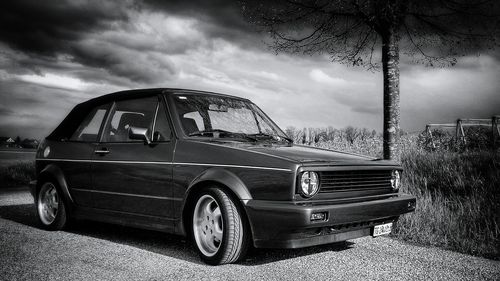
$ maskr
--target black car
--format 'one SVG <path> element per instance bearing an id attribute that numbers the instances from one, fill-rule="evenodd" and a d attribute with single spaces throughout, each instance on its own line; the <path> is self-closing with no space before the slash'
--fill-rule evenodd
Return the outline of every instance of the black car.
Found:
<path id="1" fill-rule="evenodd" d="M 369 235 L 376 236 L 389 233 L 393 223 L 402 214 L 415 210 L 416 197 L 399 193 L 401 167 L 392 162 L 323 149 L 295 145 L 273 121 L 254 104 L 247 99 L 214 93 L 177 89 L 147 89 L 118 92 L 92 99 L 76 106 L 55 130 L 40 144 L 36 158 L 37 181 L 31 183 L 31 192 L 35 199 L 39 219 L 43 227 L 50 230 L 63 229 L 70 219 L 88 219 L 162 231 L 192 237 L 203 260 L 211 264 L 233 263 L 241 259 L 250 245 L 260 248 L 297 248 L 346 240 Z"/>

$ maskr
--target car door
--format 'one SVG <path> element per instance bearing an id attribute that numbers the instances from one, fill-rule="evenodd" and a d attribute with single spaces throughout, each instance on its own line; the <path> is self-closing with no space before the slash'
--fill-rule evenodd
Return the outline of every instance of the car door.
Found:
<path id="1" fill-rule="evenodd" d="M 164 100 L 159 96 L 149 96 L 144 98 L 115 101 L 102 134 L 101 139 L 94 152 L 92 163 L 92 176 L 94 208 L 151 216 L 172 218 L 172 164 L 175 141 L 173 137 Z M 149 144 L 142 140 L 130 139 L 129 134 L 130 127 L 147 129 L 147 133 L 151 140 Z"/>

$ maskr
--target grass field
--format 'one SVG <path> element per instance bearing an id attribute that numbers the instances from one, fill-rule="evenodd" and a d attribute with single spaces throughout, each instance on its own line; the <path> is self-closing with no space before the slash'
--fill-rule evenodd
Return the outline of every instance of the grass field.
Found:
<path id="1" fill-rule="evenodd" d="M 1 148 L 0 151 L 0 168 L 5 167 L 21 162 L 33 162 L 35 158 L 35 150 L 29 149 L 9 149 Z"/>
<path id="2" fill-rule="evenodd" d="M 0 148 L 0 188 L 22 186 L 26 186 L 29 182 L 29 181 L 34 179 L 35 175 L 34 161 L 35 157 L 35 149 Z"/>
<path id="3" fill-rule="evenodd" d="M 482 149 L 455 149 L 450 144 L 430 152 L 427 141 L 418 135 L 404 135 L 401 140 L 400 146 L 402 151 L 400 160 L 404 170 L 402 177 L 402 191 L 417 196 L 417 208 L 416 212 L 402 216 L 392 234 L 395 238 L 423 245 L 437 246 L 465 253 L 496 259 L 500 259 L 500 152 Z M 381 157 L 382 139 L 375 134 L 357 134 L 351 135 L 344 130 L 336 130 L 317 133 L 321 137 L 317 137 L 308 145 Z M 0 187 L 26 185 L 34 176 L 34 166 L 32 161 L 17 161 L 10 159 L 11 166 L 0 166 Z M 300 143 L 302 137 L 296 132 L 287 129 L 287 133 Z"/>
<path id="4" fill-rule="evenodd" d="M 24 161 L 11 161 L 10 160 L 11 164 L 7 164 L 0 166 L 0 188 L 14 187 L 19 186 L 27 186 L 31 180 L 35 179 L 35 170 L 34 161 L 26 160 Z"/>

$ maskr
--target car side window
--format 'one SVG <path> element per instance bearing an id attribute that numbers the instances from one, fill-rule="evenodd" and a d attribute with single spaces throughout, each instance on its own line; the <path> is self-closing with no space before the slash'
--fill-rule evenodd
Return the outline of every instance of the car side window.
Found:
<path id="1" fill-rule="evenodd" d="M 167 112 L 164 103 L 160 101 L 159 103 L 158 110 L 156 116 L 156 121 L 154 122 L 154 126 L 153 131 L 154 131 L 152 139 L 154 141 L 167 141 L 171 139 L 171 130 L 170 125 L 167 118 Z"/>
<path id="2" fill-rule="evenodd" d="M 96 142 L 102 123 L 104 119 L 109 108 L 109 104 L 105 104 L 95 108 L 89 113 L 70 138 L 70 142 L 71 141 Z"/>
<path id="3" fill-rule="evenodd" d="M 140 142 L 140 140 L 134 140 L 129 138 L 129 131 L 130 127 L 147 128 L 150 135 L 151 132 L 158 102 L 156 95 L 151 97 L 119 101 L 117 101 L 109 119 L 110 123 L 107 124 L 103 134 L 102 142 Z"/>

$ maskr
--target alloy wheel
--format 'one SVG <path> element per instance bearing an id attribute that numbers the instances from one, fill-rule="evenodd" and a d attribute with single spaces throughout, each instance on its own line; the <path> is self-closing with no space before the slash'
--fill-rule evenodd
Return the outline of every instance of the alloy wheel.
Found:
<path id="1" fill-rule="evenodd" d="M 52 183 L 48 182 L 43 185 L 40 190 L 38 200 L 38 212 L 41 220 L 45 225 L 49 225 L 53 223 L 57 215 L 59 207 L 59 196 L 56 187 Z"/>
<path id="2" fill-rule="evenodd" d="M 205 194 L 199 198 L 194 209 L 193 218 L 193 232 L 195 240 L 201 252 L 208 257 L 214 256 L 221 246 L 223 237 L 223 221 L 220 207 L 217 202 L 212 196 Z"/>

